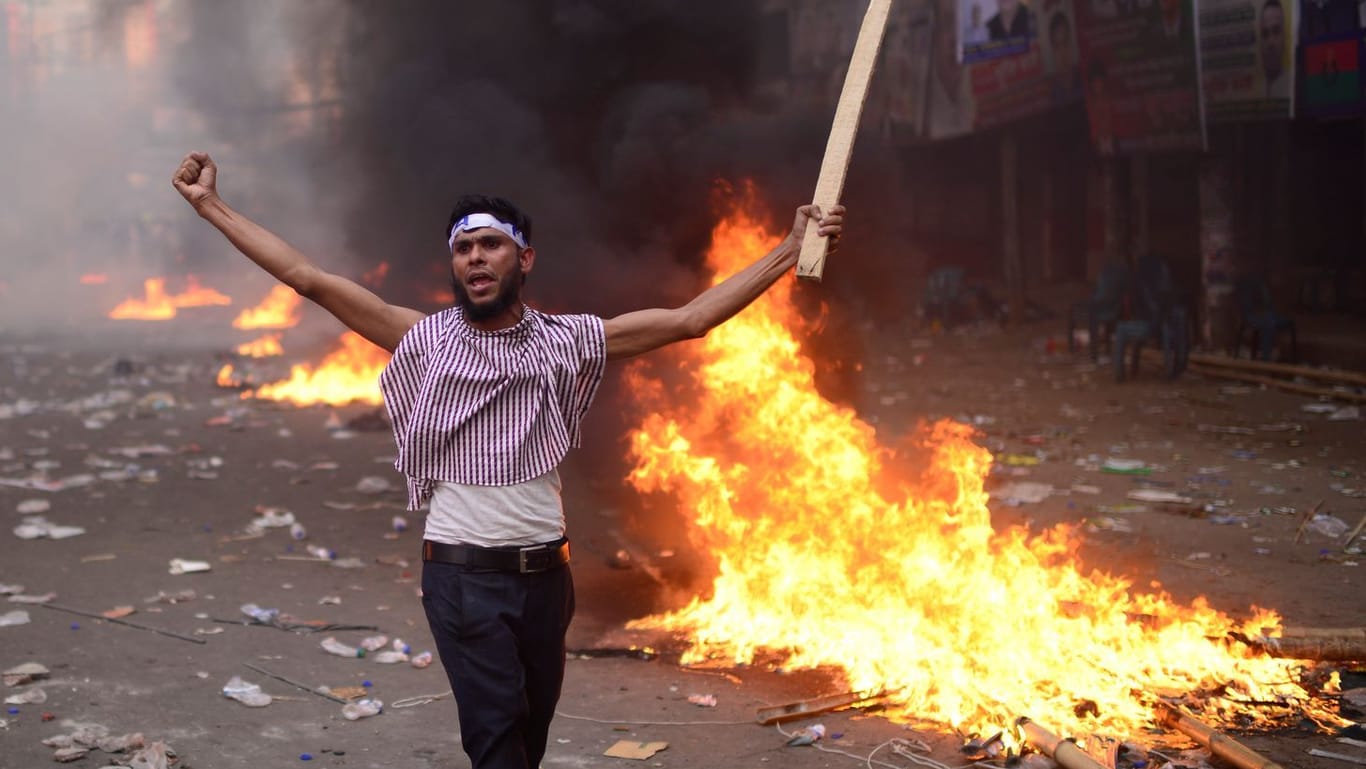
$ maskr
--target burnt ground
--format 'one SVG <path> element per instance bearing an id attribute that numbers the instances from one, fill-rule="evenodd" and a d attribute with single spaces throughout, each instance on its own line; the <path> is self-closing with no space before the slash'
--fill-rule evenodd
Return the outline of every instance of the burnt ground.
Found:
<path id="1" fill-rule="evenodd" d="M 388 428 L 336 431 L 336 420 L 370 422 L 367 406 L 301 408 L 243 402 L 211 384 L 223 347 L 183 327 L 142 325 L 48 337 L 0 336 L 0 479 L 0 507 L 11 522 L 0 538 L 0 585 L 22 585 L 28 595 L 55 593 L 51 603 L 93 613 L 133 605 L 127 620 L 203 643 L 38 606 L 3 604 L 0 611 L 27 610 L 30 623 L 0 628 L 0 669 L 34 660 L 51 669 L 45 704 L 15 706 L 0 729 L 0 767 L 43 766 L 53 761 L 42 739 L 87 722 L 168 742 L 188 767 L 291 765 L 307 752 L 313 765 L 363 767 L 463 766 L 450 698 L 399 708 L 398 702 L 447 692 L 439 664 L 424 669 L 330 656 L 319 650 L 320 634 L 242 624 L 238 606 L 251 602 L 307 620 L 374 627 L 419 649 L 432 648 L 416 593 L 421 516 L 404 513 Z M 1098 487 L 1016 507 L 993 503 L 1001 523 L 1088 521 L 1082 559 L 1145 584 L 1155 578 L 1180 601 L 1204 594 L 1216 608 L 1238 615 L 1254 604 L 1279 609 L 1290 625 L 1366 626 L 1363 570 L 1337 539 L 1312 530 L 1295 542 L 1301 514 L 1314 505 L 1353 526 L 1365 513 L 1366 435 L 1361 423 L 1302 410 L 1312 398 L 1189 375 L 1168 383 L 1150 366 L 1121 386 L 1081 355 L 1049 350 L 1042 338 L 1061 334 L 1053 323 L 921 337 L 898 327 L 872 332 L 854 404 L 891 441 L 921 419 L 945 417 L 977 420 L 986 445 L 1002 455 L 1043 453 L 1041 463 L 1000 473 L 993 482 L 1028 481 Z M 848 712 L 819 716 L 846 755 L 784 746 L 785 736 L 753 722 L 755 708 L 830 693 L 839 685 L 821 672 L 785 673 L 766 666 L 703 671 L 680 668 L 667 650 L 654 661 L 617 657 L 573 658 L 545 767 L 642 765 L 601 754 L 617 740 L 664 741 L 669 747 L 644 763 L 657 767 L 862 767 L 870 750 L 894 737 L 918 736 L 934 745 L 936 759 L 961 766 L 954 735 L 923 724 L 912 732 L 876 716 Z M 672 568 L 657 550 L 668 543 L 629 534 L 620 483 L 603 477 L 590 446 L 563 467 L 580 605 L 569 643 L 578 649 L 621 643 L 623 622 L 664 606 L 664 591 L 650 574 Z M 1136 479 L 1097 471 L 1091 461 L 1118 454 L 1162 467 L 1148 479 L 1225 506 L 1211 517 L 1161 510 L 1102 512 L 1125 504 Z M 1307 755 L 1310 748 L 1366 755 L 1309 730 L 1243 736 L 1245 742 L 1286 767 L 1338 767 L 1346 764 Z M 247 668 L 245 663 L 309 686 L 370 686 L 388 706 L 380 716 L 347 722 L 339 705 Z M 24 540 L 12 534 L 22 501 L 50 501 L 49 521 L 86 528 L 79 537 Z M 295 543 L 281 528 L 243 536 L 259 505 L 290 510 L 307 528 L 309 540 Z M 278 697 L 266 708 L 249 709 L 219 694 L 234 674 Z M 96 473 L 93 483 L 52 491 L 15 488 L 11 482 L 37 474 L 56 479 Z M 208 561 L 210 572 L 172 575 L 167 566 L 175 558 Z M 366 476 L 388 480 L 393 490 L 366 494 L 357 485 Z M 308 543 L 335 550 L 338 562 L 308 559 Z M 697 692 L 716 695 L 716 708 L 699 708 L 686 700 Z M 370 632 L 338 629 L 333 635 L 352 644 Z M 612 562 L 624 547 L 638 560 L 631 569 Z M 108 756 L 95 751 L 78 765 L 103 767 Z M 911 766 L 884 749 L 875 757 L 894 766 Z M 393 516 L 406 514 L 410 527 L 394 532 Z"/>

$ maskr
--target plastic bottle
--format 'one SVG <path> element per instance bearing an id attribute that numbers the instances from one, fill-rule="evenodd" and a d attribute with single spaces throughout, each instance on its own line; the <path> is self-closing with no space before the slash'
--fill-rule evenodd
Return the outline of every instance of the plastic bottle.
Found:
<path id="1" fill-rule="evenodd" d="M 378 635 L 365 638 L 359 643 L 360 647 L 371 652 L 376 651 L 389 644 L 389 638 L 385 635 Z"/>
<path id="2" fill-rule="evenodd" d="M 333 560 L 337 557 L 335 552 L 325 547 L 317 545 L 309 545 L 306 550 L 315 557 L 324 560 Z"/>
<path id="3" fill-rule="evenodd" d="M 338 641 L 333 637 L 329 637 L 321 641 L 322 648 L 329 653 L 339 656 L 357 658 L 364 657 L 367 653 L 365 649 L 353 647 L 349 646 Z"/>
<path id="4" fill-rule="evenodd" d="M 306 540 L 307 534 L 305 527 L 299 523 L 295 523 L 290 526 L 290 534 L 292 539 L 297 540 Z"/>
<path id="5" fill-rule="evenodd" d="M 352 721 L 367 717 L 376 715 L 382 712 L 383 702 L 377 699 L 367 698 L 343 706 L 342 713 L 345 718 Z"/>
<path id="6" fill-rule="evenodd" d="M 260 607 L 254 603 L 247 603 L 240 606 L 240 611 L 244 614 L 259 622 L 266 623 L 271 623 L 276 620 L 279 614 L 279 609 L 268 609 Z"/>
<path id="7" fill-rule="evenodd" d="M 410 662 L 410 666 L 417 668 L 425 668 L 430 665 L 433 660 L 432 652 L 428 651 L 424 651 L 411 657 Z"/>
<path id="8" fill-rule="evenodd" d="M 391 646 L 393 650 L 407 654 L 411 653 L 411 646 L 399 638 L 395 638 Z"/>
<path id="9" fill-rule="evenodd" d="M 246 682 L 238 676 L 234 676 L 223 688 L 222 692 L 225 697 L 235 700 L 249 707 L 264 707 L 270 705 L 272 701 L 271 695 L 264 693 L 259 685 Z"/>
<path id="10" fill-rule="evenodd" d="M 404 652 L 393 650 L 385 650 L 377 653 L 372 657 L 376 662 L 384 664 L 391 664 L 409 661 L 409 656 Z"/>

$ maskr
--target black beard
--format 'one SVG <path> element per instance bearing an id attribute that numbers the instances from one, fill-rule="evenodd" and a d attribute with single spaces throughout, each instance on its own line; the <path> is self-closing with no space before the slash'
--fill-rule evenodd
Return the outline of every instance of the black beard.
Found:
<path id="1" fill-rule="evenodd" d="M 498 292 L 492 300 L 484 304 L 475 304 L 461 281 L 457 280 L 452 269 L 451 285 L 456 305 L 460 307 L 465 317 L 471 320 L 480 321 L 495 317 L 520 302 L 520 282 L 515 274 L 500 280 Z"/>

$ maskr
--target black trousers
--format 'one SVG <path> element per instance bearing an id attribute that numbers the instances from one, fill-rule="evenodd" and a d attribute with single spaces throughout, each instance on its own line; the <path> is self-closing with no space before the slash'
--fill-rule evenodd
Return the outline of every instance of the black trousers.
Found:
<path id="1" fill-rule="evenodd" d="M 425 560 L 422 577 L 423 606 L 457 704 L 462 743 L 474 769 L 536 769 L 545 753 L 549 727 L 561 692 L 565 666 L 565 637 L 575 606 L 572 576 L 568 565 L 531 574 L 482 570 Z"/>

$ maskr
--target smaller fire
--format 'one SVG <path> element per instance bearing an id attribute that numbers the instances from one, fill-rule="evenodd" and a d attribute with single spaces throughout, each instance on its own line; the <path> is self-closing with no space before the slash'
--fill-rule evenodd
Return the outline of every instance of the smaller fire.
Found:
<path id="1" fill-rule="evenodd" d="M 362 274 L 362 283 L 368 286 L 375 287 L 381 286 L 390 268 L 388 262 L 381 262 L 377 267 Z"/>
<path id="2" fill-rule="evenodd" d="M 111 310 L 108 316 L 113 319 L 153 320 L 167 320 L 175 317 L 178 309 L 205 306 L 226 306 L 232 303 L 231 298 L 213 289 L 201 286 L 195 276 L 186 276 L 186 289 L 178 294 L 167 294 L 165 288 L 166 278 L 149 278 L 144 281 L 144 297 L 127 299 Z"/>
<path id="3" fill-rule="evenodd" d="M 288 328 L 297 325 L 299 321 L 298 309 L 302 299 L 293 289 L 283 285 L 275 285 L 263 301 L 255 307 L 244 309 L 232 323 L 233 327 L 246 330 Z"/>
<path id="4" fill-rule="evenodd" d="M 388 361 L 388 354 L 356 333 L 348 331 L 339 340 L 341 346 L 330 353 L 314 367 L 304 364 L 294 365 L 287 380 L 264 385 L 242 396 L 281 401 L 287 401 L 301 406 L 321 404 L 340 405 L 356 402 L 378 405 L 383 401 L 378 387 L 379 375 Z M 233 375 L 229 369 L 220 373 L 220 385 L 224 386 L 223 377 Z"/>
<path id="5" fill-rule="evenodd" d="M 239 345 L 236 349 L 238 355 L 255 358 L 279 356 L 284 352 L 281 342 L 281 334 L 276 333 L 267 335 Z"/>

